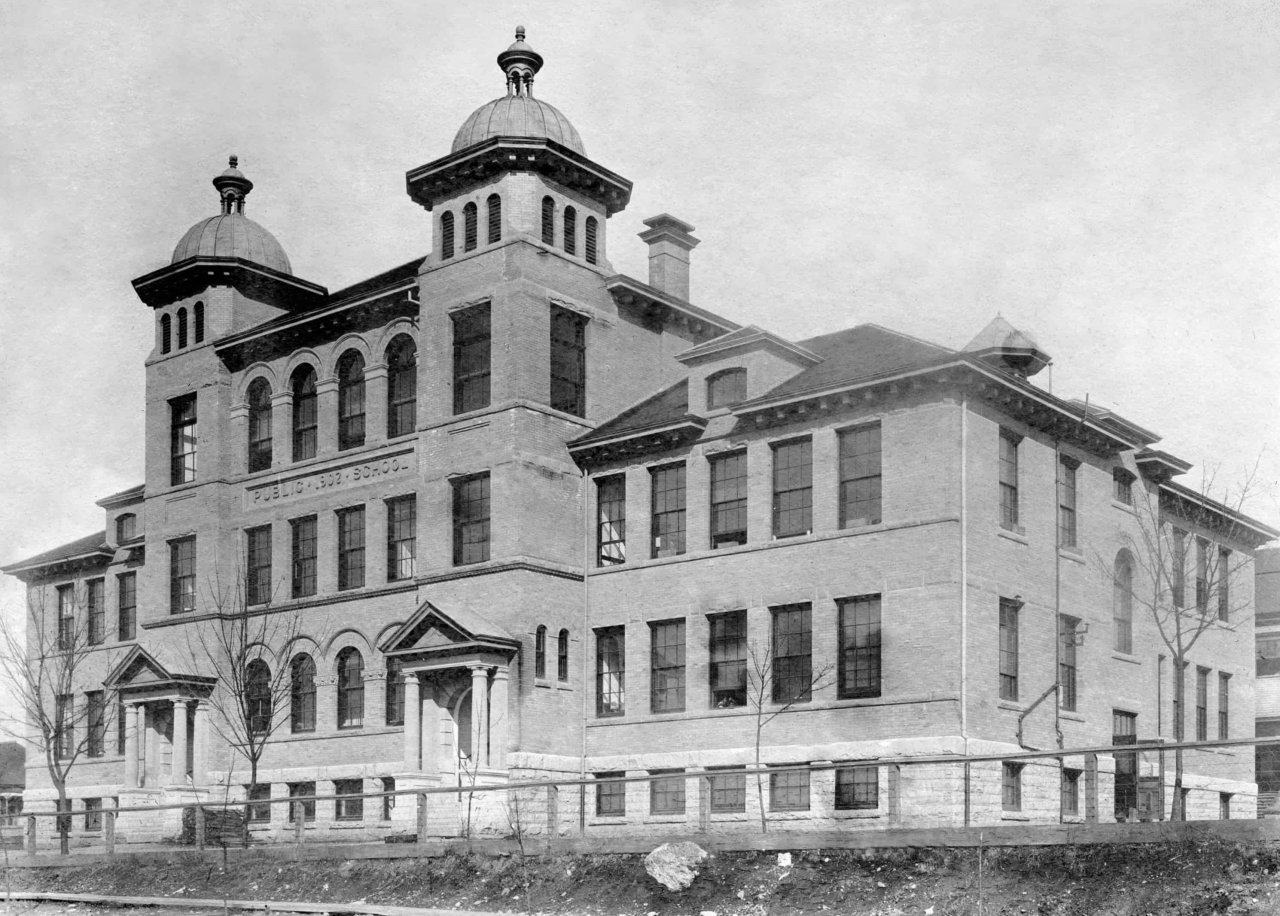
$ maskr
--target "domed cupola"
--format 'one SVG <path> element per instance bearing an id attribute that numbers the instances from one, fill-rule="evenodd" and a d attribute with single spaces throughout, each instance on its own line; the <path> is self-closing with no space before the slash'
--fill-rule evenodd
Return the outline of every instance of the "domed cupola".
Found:
<path id="1" fill-rule="evenodd" d="M 564 115 L 553 106 L 533 97 L 534 77 L 543 65 L 543 58 L 525 42 L 525 29 L 520 25 L 516 30 L 516 41 L 505 51 L 498 55 L 497 61 L 506 76 L 507 94 L 480 107 L 464 123 L 457 133 L 452 144 L 453 153 L 495 137 L 531 137 L 551 140 L 585 156 L 586 152 L 579 133 Z"/>
<path id="2" fill-rule="evenodd" d="M 212 180 L 220 196 L 220 214 L 199 221 L 186 232 L 175 248 L 170 263 L 177 264 L 190 258 L 202 257 L 235 258 L 251 262 L 288 275 L 292 274 L 291 264 L 281 245 L 268 230 L 244 216 L 245 199 L 254 185 L 238 168 L 238 157 L 231 155 L 227 169 Z"/>

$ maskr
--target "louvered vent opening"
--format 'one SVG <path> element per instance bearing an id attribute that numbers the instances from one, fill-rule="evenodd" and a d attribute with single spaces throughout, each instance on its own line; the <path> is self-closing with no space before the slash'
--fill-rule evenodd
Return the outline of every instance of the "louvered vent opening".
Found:
<path id="1" fill-rule="evenodd" d="M 541 235 L 543 243 L 550 245 L 554 245 L 554 209 L 555 207 L 554 200 L 548 196 L 543 198 L 542 204 L 541 223 Z"/>
<path id="2" fill-rule="evenodd" d="M 473 251 L 477 246 L 477 228 L 478 216 L 476 203 L 472 202 L 467 204 L 464 208 L 464 251 Z"/>
<path id="3" fill-rule="evenodd" d="M 445 212 L 441 217 L 442 249 L 442 259 L 448 259 L 452 257 L 454 253 L 454 217 L 452 212 Z"/>
<path id="4" fill-rule="evenodd" d="M 487 203 L 488 227 L 488 244 L 493 244 L 501 241 L 501 198 L 496 194 L 488 196 Z"/>
<path id="5" fill-rule="evenodd" d="M 597 264 L 597 230 L 598 222 L 595 217 L 589 216 L 585 221 L 584 241 L 585 257 L 589 264 Z"/>
<path id="6" fill-rule="evenodd" d="M 564 213 L 563 242 L 563 247 L 566 252 L 571 255 L 576 255 L 576 211 L 574 207 L 566 207 Z"/>

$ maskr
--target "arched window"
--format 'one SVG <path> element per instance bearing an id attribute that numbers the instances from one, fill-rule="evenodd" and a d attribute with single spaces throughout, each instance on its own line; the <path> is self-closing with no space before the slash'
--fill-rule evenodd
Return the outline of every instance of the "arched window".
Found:
<path id="1" fill-rule="evenodd" d="M 405 720 L 405 691 L 403 675 L 403 660 L 397 657 L 387 658 L 386 669 L 385 694 L 385 724 L 389 726 L 398 725 L 403 725 Z"/>
<path id="2" fill-rule="evenodd" d="M 136 515 L 132 513 L 127 513 L 117 517 L 116 524 L 116 540 L 117 544 L 126 542 L 132 540 L 137 535 Z"/>
<path id="3" fill-rule="evenodd" d="M 170 352 L 171 348 L 171 319 L 170 315 L 166 314 L 161 316 L 160 321 L 160 346 L 162 354 L 166 354 Z"/>
<path id="4" fill-rule="evenodd" d="M 386 360 L 388 372 L 388 386 L 387 437 L 392 438 L 413 432 L 416 425 L 416 345 L 411 337 L 402 334 L 393 339 L 386 352 Z"/>
<path id="5" fill-rule="evenodd" d="M 743 368 L 729 368 L 711 375 L 707 380 L 707 408 L 712 409 L 730 406 L 740 402 L 746 398 L 747 371 Z"/>
<path id="6" fill-rule="evenodd" d="M 591 264 L 596 264 L 598 259 L 597 248 L 598 220 L 593 216 L 588 216 L 585 222 L 584 243 L 584 251 L 587 262 Z"/>
<path id="7" fill-rule="evenodd" d="M 197 302 L 194 306 L 193 314 L 194 328 L 194 342 L 198 344 L 204 341 L 204 306 L 203 302 Z"/>
<path id="8" fill-rule="evenodd" d="M 182 349 L 186 347 L 188 342 L 188 322 L 186 309 L 184 308 L 178 311 L 177 315 L 178 319 L 177 338 L 177 348 Z"/>
<path id="9" fill-rule="evenodd" d="M 464 207 L 464 251 L 473 251 L 477 247 L 478 225 L 478 208 L 474 202 L 469 202 Z"/>
<path id="10" fill-rule="evenodd" d="M 1113 600 L 1114 646 L 1115 651 L 1131 654 L 1133 650 L 1133 561 L 1127 550 L 1121 550 L 1117 555 L 1114 563 Z"/>
<path id="11" fill-rule="evenodd" d="M 487 198 L 488 244 L 493 244 L 501 241 L 501 197 L 496 194 L 492 194 Z"/>
<path id="12" fill-rule="evenodd" d="M 270 671 L 266 663 L 260 659 L 255 659 L 248 664 L 245 675 L 245 694 L 249 729 L 251 734 L 264 734 L 270 731 L 272 716 L 272 703 L 270 677 Z"/>
<path id="13" fill-rule="evenodd" d="M 566 252 L 571 255 L 576 255 L 576 209 L 571 206 L 565 208 L 563 219 L 563 247 Z"/>
<path id="14" fill-rule="evenodd" d="M 454 251 L 454 217 L 451 211 L 447 211 L 441 215 L 441 254 L 442 260 L 453 257 Z"/>
<path id="15" fill-rule="evenodd" d="M 354 728 L 362 726 L 364 711 L 363 661 L 361 653 L 355 647 L 348 647 L 340 652 L 337 661 L 337 719 L 339 728 Z"/>
<path id="16" fill-rule="evenodd" d="M 291 702 L 291 732 L 296 733 L 315 731 L 316 698 L 315 677 L 316 670 L 314 662 L 310 656 L 301 652 L 292 659 L 290 688 Z"/>
<path id="17" fill-rule="evenodd" d="M 317 432 L 318 424 L 316 382 L 316 371 L 309 365 L 299 366 L 294 372 L 291 381 L 293 409 L 293 461 L 299 461 L 315 457 L 317 448 Z"/>
<path id="18" fill-rule="evenodd" d="M 362 355 L 354 350 L 348 350 L 340 359 L 337 366 L 338 386 L 338 448 L 343 450 L 363 445 L 365 440 L 365 394 L 364 361 Z"/>
<path id="19" fill-rule="evenodd" d="M 547 628 L 543 625 L 539 625 L 536 630 L 535 635 L 535 678 L 540 680 L 546 678 L 546 644 Z"/>
<path id="20" fill-rule="evenodd" d="M 543 243 L 550 245 L 554 245 L 554 217 L 555 203 L 552 197 L 546 196 L 542 199 L 541 216 L 541 236 Z"/>
<path id="21" fill-rule="evenodd" d="M 269 469 L 272 462 L 272 409 L 270 385 L 265 378 L 258 378 L 250 386 L 248 392 L 248 471 L 253 472 Z"/>
<path id="22" fill-rule="evenodd" d="M 557 679 L 561 682 L 567 682 L 569 671 L 569 631 L 566 629 L 561 629 L 558 634 L 557 671 Z"/>

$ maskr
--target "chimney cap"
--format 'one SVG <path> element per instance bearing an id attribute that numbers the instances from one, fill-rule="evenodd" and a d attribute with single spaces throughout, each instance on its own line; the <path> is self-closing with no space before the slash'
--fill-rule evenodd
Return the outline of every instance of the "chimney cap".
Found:
<path id="1" fill-rule="evenodd" d="M 670 228 L 685 233 L 690 233 L 694 231 L 695 227 L 667 213 L 663 212 L 655 216 L 643 220 L 644 224 L 655 230 L 665 228 Z"/>
<path id="2" fill-rule="evenodd" d="M 644 224 L 651 228 L 639 234 L 640 239 L 649 245 L 661 241 L 670 241 L 683 248 L 690 250 L 700 244 L 700 240 L 690 234 L 695 227 L 666 213 L 643 220 Z"/>

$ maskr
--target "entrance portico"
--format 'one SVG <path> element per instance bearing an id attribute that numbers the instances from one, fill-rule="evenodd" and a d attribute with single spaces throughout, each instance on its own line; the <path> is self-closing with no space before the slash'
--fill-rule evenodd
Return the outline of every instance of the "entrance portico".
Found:
<path id="1" fill-rule="evenodd" d="M 510 670 L 520 642 L 479 614 L 465 610 L 446 613 L 427 602 L 380 647 L 389 658 L 400 659 L 405 699 L 404 773 L 397 775 L 397 788 L 492 785 L 507 780 L 506 759 L 514 712 L 509 693 Z M 456 834 L 461 826 L 460 794 L 431 797 L 436 810 L 429 818 L 429 829 L 448 835 Z M 496 793 L 482 793 L 469 799 L 468 810 L 474 814 L 487 796 L 496 799 Z M 402 806 L 404 820 L 413 817 L 410 806 Z"/>

